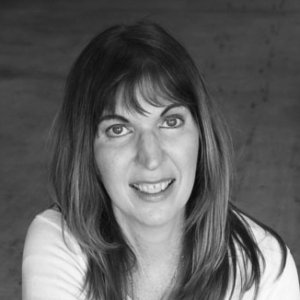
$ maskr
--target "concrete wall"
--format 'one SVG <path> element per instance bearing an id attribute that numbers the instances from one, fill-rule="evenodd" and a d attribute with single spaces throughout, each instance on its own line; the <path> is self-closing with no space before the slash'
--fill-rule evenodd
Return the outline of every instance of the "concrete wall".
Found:
<path id="1" fill-rule="evenodd" d="M 1 243 L 0 252 L 0 299 L 20 299 L 20 276 L 22 248 L 27 227 L 35 215 L 49 204 L 46 169 L 48 155 L 46 141 L 53 117 L 61 101 L 65 77 L 73 60 L 89 39 L 107 25 L 122 21 L 129 21 L 146 16 L 161 23 L 177 36 L 187 47 L 196 60 L 203 72 L 213 95 L 219 103 L 231 127 L 236 150 L 237 182 L 234 197 L 236 204 L 260 220 L 276 229 L 289 245 L 300 270 L 300 245 L 299 241 L 300 209 L 299 167 L 300 101 L 300 51 L 300 2 L 296 0 L 238 1 L 213 0 L 209 1 L 139 1 L 135 0 L 89 1 L 28 0 L 24 1 L 0 1 L 0 136 L 1 142 L 0 155 L 1 159 L 0 206 Z"/>

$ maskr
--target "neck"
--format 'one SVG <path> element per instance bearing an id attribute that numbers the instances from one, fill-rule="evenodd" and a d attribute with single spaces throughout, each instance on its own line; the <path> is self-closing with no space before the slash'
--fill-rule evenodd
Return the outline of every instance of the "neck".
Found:
<path id="1" fill-rule="evenodd" d="M 137 259 L 137 263 L 129 278 L 130 292 L 132 299 L 164 299 L 170 292 L 176 280 L 181 259 L 182 242 L 184 217 L 180 216 L 171 222 L 160 226 L 147 226 L 134 221 L 123 220 L 117 218 L 124 235 L 135 254 Z"/>
<path id="2" fill-rule="evenodd" d="M 183 217 L 180 217 L 172 222 L 161 226 L 148 226 L 133 222 L 122 222 L 121 226 L 124 235 L 132 249 L 136 255 L 139 264 L 144 264 L 148 262 L 153 266 L 157 263 L 158 265 L 162 262 L 166 263 L 171 260 L 173 261 L 179 257 L 181 252 L 183 229 Z"/>

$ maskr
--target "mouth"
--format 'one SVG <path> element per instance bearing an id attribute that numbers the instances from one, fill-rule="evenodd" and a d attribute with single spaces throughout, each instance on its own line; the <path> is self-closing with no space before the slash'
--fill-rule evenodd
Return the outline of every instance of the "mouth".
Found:
<path id="1" fill-rule="evenodd" d="M 175 179 L 166 179 L 168 180 L 164 180 L 157 182 L 154 183 L 142 182 L 130 184 L 130 188 L 131 187 L 140 192 L 147 194 L 157 194 L 166 191 L 175 181 Z"/>

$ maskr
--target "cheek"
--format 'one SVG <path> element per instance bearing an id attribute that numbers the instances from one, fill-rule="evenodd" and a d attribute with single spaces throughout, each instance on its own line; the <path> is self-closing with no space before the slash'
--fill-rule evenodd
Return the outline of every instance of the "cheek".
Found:
<path id="1" fill-rule="evenodd" d="M 116 166 L 115 165 L 115 161 L 113 158 L 113 153 L 104 147 L 99 145 L 94 147 L 96 163 L 101 176 L 101 178 L 105 186 L 109 183 L 114 176 Z"/>
<path id="2" fill-rule="evenodd" d="M 100 145 L 95 147 L 95 158 L 97 166 L 101 176 L 101 179 L 108 193 L 112 196 L 111 193 L 114 193 L 120 189 L 122 183 L 126 178 L 126 171 L 128 168 L 126 162 L 127 155 L 121 155 L 121 153 L 110 147 L 100 146 Z"/>
<path id="3" fill-rule="evenodd" d="M 173 149 L 177 150 L 178 159 L 178 163 L 180 163 L 182 168 L 186 171 L 192 176 L 196 169 L 197 162 L 199 149 L 199 138 L 197 132 L 192 132 L 189 134 L 183 135 L 180 141 L 175 148 L 174 146 Z"/>
<path id="4" fill-rule="evenodd" d="M 183 137 L 182 138 L 179 145 L 177 147 L 176 155 L 178 169 L 179 169 L 181 179 L 180 184 L 180 194 L 182 198 L 182 201 L 188 201 L 194 185 L 198 158 L 199 146 L 199 138 L 197 132 L 193 132 L 190 134 L 188 134 Z"/>
<path id="5" fill-rule="evenodd" d="M 180 191 L 181 191 L 180 194 L 185 203 L 187 203 L 188 199 L 189 199 L 193 189 L 194 185 L 197 166 L 199 147 L 199 140 L 200 139 L 196 138 L 195 139 L 191 139 L 187 140 L 182 144 L 186 146 L 182 149 L 181 156 L 181 171 L 182 179 Z"/>
<path id="6" fill-rule="evenodd" d="M 195 139 L 197 140 L 194 140 L 193 145 L 190 149 L 189 153 L 188 154 L 188 162 L 194 172 L 196 172 L 197 163 L 198 159 L 199 147 L 199 139 Z"/>

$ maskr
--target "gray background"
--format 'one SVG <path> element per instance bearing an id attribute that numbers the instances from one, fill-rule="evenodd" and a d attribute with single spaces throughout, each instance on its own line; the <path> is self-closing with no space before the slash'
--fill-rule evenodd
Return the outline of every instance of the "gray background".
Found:
<path id="1" fill-rule="evenodd" d="M 277 230 L 288 244 L 300 270 L 300 236 L 299 232 L 300 216 L 299 162 L 300 92 L 300 1 L 296 0 L 216 0 L 204 1 L 194 0 L 152 1 L 124 0 L 92 1 L 50 0 L 2 1 L 0 5 L 0 134 L 1 141 L 0 197 L 0 299 L 20 299 L 22 248 L 27 228 L 34 216 L 49 205 L 50 200 L 47 179 L 47 139 L 52 120 L 62 99 L 64 80 L 72 62 L 91 37 L 105 27 L 114 23 L 131 21 L 147 16 L 165 26 L 186 45 L 204 74 L 212 94 L 219 103 L 230 126 L 236 151 L 237 181 L 234 196 L 236 204 L 254 216 Z"/>

